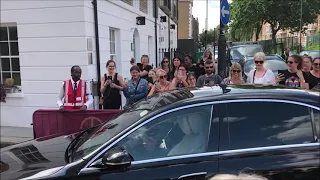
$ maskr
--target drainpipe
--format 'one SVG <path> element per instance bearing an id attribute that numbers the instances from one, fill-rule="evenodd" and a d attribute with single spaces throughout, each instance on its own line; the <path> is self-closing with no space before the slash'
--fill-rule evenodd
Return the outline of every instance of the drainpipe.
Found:
<path id="1" fill-rule="evenodd" d="M 157 0 L 155 0 L 153 1 L 154 7 L 154 15 L 155 19 L 154 19 L 155 35 L 155 57 L 156 67 L 158 67 L 158 53 L 157 48 L 158 50 L 158 46 L 157 41 L 158 43 L 157 37 L 158 39 L 157 32 L 157 19 L 158 15 L 157 6 Z"/>
<path id="2" fill-rule="evenodd" d="M 170 17 L 168 14 L 168 52 L 170 53 L 170 57 L 168 58 L 172 59 L 173 57 L 171 53 L 170 47 L 171 49 L 171 43 L 170 42 L 171 38 L 170 35 L 171 37 L 170 29 L 171 25 L 170 27 Z"/>
<path id="3" fill-rule="evenodd" d="M 97 71 L 97 88 L 98 94 L 99 100 L 101 96 L 100 87 L 101 83 L 100 76 L 101 78 L 100 61 L 100 55 L 99 38 L 98 21 L 97 1 L 97 0 L 94 0 L 92 1 L 94 13 L 94 21 L 95 37 L 96 55 L 97 67 L 96 65 Z M 102 109 L 102 105 L 99 104 L 99 109 Z"/>
<path id="4" fill-rule="evenodd" d="M 179 0 L 175 1 L 177 2 L 176 5 L 177 3 L 176 10 L 176 21 L 177 19 L 176 28 L 177 39 L 176 37 L 177 40 L 175 49 L 176 48 L 177 50 L 178 46 L 178 42 L 179 38 L 178 39 L 179 35 L 178 37 L 179 31 L 178 32 L 179 27 L 178 29 L 179 21 Z"/>

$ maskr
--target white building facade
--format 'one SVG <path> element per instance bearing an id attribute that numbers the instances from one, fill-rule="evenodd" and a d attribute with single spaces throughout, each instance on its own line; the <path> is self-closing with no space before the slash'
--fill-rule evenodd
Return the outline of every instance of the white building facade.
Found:
<path id="1" fill-rule="evenodd" d="M 84 0 L 44 1 L 25 1 L 7 0 L 1 2 L 1 70 L 1 84 L 8 78 L 13 78 L 20 90 L 7 94 L 6 103 L 1 103 L 1 126 L 31 127 L 33 112 L 39 109 L 57 109 L 56 98 L 63 81 L 70 78 L 70 67 L 78 64 L 82 69 L 82 79 L 89 81 L 97 81 L 97 65 L 95 41 L 94 16 L 93 5 L 91 1 Z M 141 55 L 150 55 L 150 64 L 156 66 L 156 44 L 153 1 L 149 0 L 132 0 L 132 5 L 126 0 L 98 0 L 98 16 L 101 75 L 106 72 L 105 63 L 110 59 L 116 60 L 117 72 L 125 77 L 129 77 L 130 60 L 134 55 L 139 63 Z M 177 29 L 170 29 L 169 23 L 162 23 L 157 17 L 157 48 L 177 48 Z M 136 25 L 136 17 L 145 17 L 145 25 Z M 167 16 L 159 7 L 158 16 Z M 159 43 L 161 36 L 164 41 Z M 171 24 L 177 25 L 171 20 Z"/>

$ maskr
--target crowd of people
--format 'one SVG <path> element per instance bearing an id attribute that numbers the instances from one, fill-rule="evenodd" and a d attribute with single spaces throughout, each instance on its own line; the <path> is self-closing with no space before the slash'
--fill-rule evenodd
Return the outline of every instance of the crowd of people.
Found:
<path id="1" fill-rule="evenodd" d="M 131 78 L 124 78 L 116 72 L 116 62 L 110 59 L 106 64 L 106 72 L 101 78 L 101 84 L 100 91 L 102 95 L 99 102 L 103 107 L 103 109 L 121 109 L 121 90 L 126 98 L 126 107 L 140 100 L 157 93 L 182 88 L 188 88 L 218 85 L 219 84 L 250 84 L 273 85 L 281 84 L 287 86 L 307 89 L 311 89 L 320 85 L 320 57 L 313 59 L 309 57 L 302 57 L 298 55 L 291 55 L 286 59 L 287 66 L 287 70 L 281 70 L 276 76 L 271 70 L 264 68 L 265 56 L 263 52 L 256 53 L 254 57 L 255 68 L 249 72 L 248 76 L 244 78 L 242 67 L 239 63 L 233 63 L 229 69 L 228 78 L 222 79 L 217 73 L 218 64 L 209 48 L 207 49 L 199 60 L 197 64 L 193 64 L 193 58 L 187 54 L 185 57 L 174 57 L 171 62 L 167 57 L 163 58 L 159 67 L 155 68 L 149 65 L 149 58 L 146 54 L 141 57 L 141 63 L 136 63 L 134 58 L 131 59 L 131 66 L 130 70 Z M 77 107 L 77 103 L 85 104 L 77 109 L 86 109 L 89 103 L 93 102 L 92 98 L 85 97 L 90 95 L 90 90 L 86 84 L 79 86 L 79 84 L 83 84 L 80 79 L 81 74 L 81 70 L 79 66 L 74 66 L 71 70 L 72 79 L 65 81 L 59 95 L 57 103 L 60 109 L 64 109 L 64 104 L 70 105 L 69 108 L 74 109 Z M 63 97 L 66 97 L 63 104 Z"/>
<path id="2" fill-rule="evenodd" d="M 251 84 L 274 85 L 278 84 L 307 89 L 311 89 L 320 83 L 320 58 L 311 59 L 310 57 L 302 57 L 298 55 L 292 55 L 287 58 L 287 70 L 280 71 L 276 77 L 273 72 L 263 66 L 265 59 L 265 55 L 262 51 L 254 55 L 255 67 L 245 79 L 243 76 L 243 71 L 240 63 L 233 63 L 229 70 L 229 77 L 222 79 L 217 72 L 218 63 L 209 49 L 204 52 L 197 64 L 192 64 L 193 60 L 191 56 L 187 55 L 183 58 L 179 57 L 174 57 L 171 62 L 167 57 L 163 58 L 158 68 L 153 68 L 149 64 L 149 59 L 147 55 L 141 56 L 141 63 L 135 63 L 135 59 L 130 60 L 132 66 L 130 69 L 131 79 L 123 79 L 122 76 L 115 72 L 116 63 L 112 60 L 107 61 L 107 72 L 101 79 L 101 89 L 103 105 L 104 109 L 119 109 L 121 105 L 121 99 L 120 92 L 121 90 L 126 98 L 126 105 L 130 105 L 146 97 L 151 96 L 156 93 L 168 91 L 175 89 L 190 87 L 194 87 L 211 86 L 219 84 Z"/>

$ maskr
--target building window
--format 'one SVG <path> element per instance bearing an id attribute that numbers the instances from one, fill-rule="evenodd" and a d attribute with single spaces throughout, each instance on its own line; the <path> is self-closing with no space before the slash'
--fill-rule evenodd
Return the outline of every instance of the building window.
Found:
<path id="1" fill-rule="evenodd" d="M 10 78 L 14 79 L 14 85 L 19 86 L 21 85 L 20 66 L 19 57 L 18 40 L 17 31 L 17 27 L 15 26 L 1 26 L 1 40 L 0 38 L 1 54 L 0 75 L 1 83 L 5 83 L 6 79 Z"/>
<path id="2" fill-rule="evenodd" d="M 116 34 L 114 29 L 109 29 L 110 46 L 110 59 L 116 61 L 116 36 L 115 38 Z"/>

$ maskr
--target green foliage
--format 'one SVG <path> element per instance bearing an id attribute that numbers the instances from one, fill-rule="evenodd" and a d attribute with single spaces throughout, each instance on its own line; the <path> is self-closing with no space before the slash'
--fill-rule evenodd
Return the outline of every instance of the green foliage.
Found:
<path id="1" fill-rule="evenodd" d="M 199 36 L 200 43 L 202 47 L 205 47 L 206 45 L 206 36 L 207 38 L 207 44 L 212 44 L 210 43 L 214 42 L 214 38 L 216 41 L 217 42 L 219 34 L 218 30 L 217 29 L 213 30 L 215 29 L 211 29 L 207 31 L 207 36 L 206 34 L 204 30 L 203 30 Z"/>
<path id="2" fill-rule="evenodd" d="M 260 32 L 261 26 L 265 23 L 270 23 L 272 30 L 273 38 L 275 38 L 275 34 L 281 29 L 290 29 L 294 32 L 300 29 L 300 18 L 301 1 L 302 1 L 302 25 L 314 23 L 317 17 L 320 12 L 320 0 L 251 0 L 233 0 L 231 4 L 231 19 L 232 21 L 231 26 L 232 30 L 232 34 L 236 34 L 240 32 L 246 32 L 252 35 L 252 32 Z"/>
<path id="3" fill-rule="evenodd" d="M 318 45 L 307 46 L 309 47 L 304 48 L 304 50 L 320 50 L 320 44 L 316 44 Z"/>
<path id="4" fill-rule="evenodd" d="M 209 44 L 211 45 L 214 40 L 217 44 L 219 36 L 220 25 L 218 25 L 215 29 L 211 29 L 207 31 L 207 36 L 204 29 L 203 31 L 202 31 L 199 36 L 200 45 L 203 47 L 207 46 L 206 45 L 206 35 L 207 37 L 207 45 Z M 228 32 L 229 28 L 230 27 L 226 26 L 225 27 L 226 34 L 225 35 L 227 40 L 231 39 L 230 38 L 230 34 Z"/>

